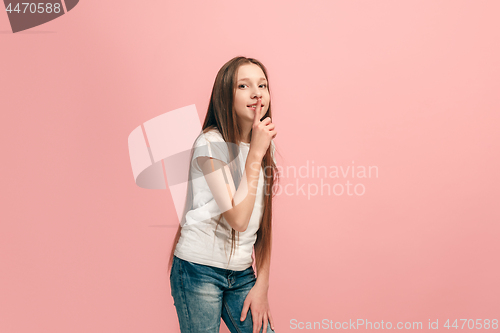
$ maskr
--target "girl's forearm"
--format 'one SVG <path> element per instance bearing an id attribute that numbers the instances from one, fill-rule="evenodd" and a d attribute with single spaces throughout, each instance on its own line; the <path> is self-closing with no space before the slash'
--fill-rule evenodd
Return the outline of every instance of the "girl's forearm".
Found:
<path id="1" fill-rule="evenodd" d="M 238 189 L 234 195 L 234 202 L 232 210 L 234 210 L 234 216 L 238 217 L 237 223 L 240 227 L 240 230 L 245 231 L 248 226 L 255 204 L 256 195 L 261 167 L 262 157 L 250 151 L 245 164 L 245 170 L 242 176 L 242 180 Z"/>

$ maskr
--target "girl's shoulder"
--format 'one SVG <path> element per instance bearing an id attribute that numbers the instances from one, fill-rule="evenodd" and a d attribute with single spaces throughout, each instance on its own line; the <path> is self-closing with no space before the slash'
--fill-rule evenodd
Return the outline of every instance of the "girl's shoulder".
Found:
<path id="1" fill-rule="evenodd" d="M 202 132 L 201 136 L 203 136 L 207 141 L 214 142 L 225 142 L 225 141 L 222 135 L 218 129 L 216 128 L 211 128 L 204 133 Z"/>
<path id="2" fill-rule="evenodd" d="M 221 134 L 217 128 L 212 128 L 204 132 L 203 129 L 195 141 L 195 146 L 199 146 L 206 145 L 208 141 L 209 142 L 225 142 Z"/>
<path id="3" fill-rule="evenodd" d="M 213 128 L 204 133 L 204 135 L 205 137 L 210 140 L 211 139 L 217 141 L 224 141 L 224 140 L 221 133 L 220 132 L 217 128 Z"/>

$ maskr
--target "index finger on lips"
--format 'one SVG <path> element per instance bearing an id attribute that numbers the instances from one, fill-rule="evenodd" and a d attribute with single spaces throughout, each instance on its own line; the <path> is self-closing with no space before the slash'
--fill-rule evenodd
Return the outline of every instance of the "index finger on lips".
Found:
<path id="1" fill-rule="evenodd" d="M 256 103 L 257 103 L 256 105 L 254 117 L 254 125 L 258 125 L 258 124 L 260 121 L 261 103 L 261 98 L 259 98 Z"/>

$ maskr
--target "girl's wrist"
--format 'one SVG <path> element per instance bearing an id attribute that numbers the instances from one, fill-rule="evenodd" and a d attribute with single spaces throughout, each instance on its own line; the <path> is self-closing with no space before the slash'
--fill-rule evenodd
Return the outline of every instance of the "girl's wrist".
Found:
<path id="1" fill-rule="evenodd" d="M 250 148 L 249 154 L 249 158 L 250 158 L 254 161 L 256 160 L 260 162 L 262 162 L 264 156 L 256 151 L 251 149 Z"/>
<path id="2" fill-rule="evenodd" d="M 257 280 L 254 286 L 255 287 L 259 289 L 262 289 L 267 291 L 269 288 L 269 282 L 267 281 L 257 279 Z"/>

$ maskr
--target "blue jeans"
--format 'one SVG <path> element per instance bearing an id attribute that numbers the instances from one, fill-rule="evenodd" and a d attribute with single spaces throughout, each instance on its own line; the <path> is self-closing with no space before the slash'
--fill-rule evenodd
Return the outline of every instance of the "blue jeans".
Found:
<path id="1" fill-rule="evenodd" d="M 221 316 L 231 333 L 253 333 L 253 323 L 250 308 L 244 321 L 240 321 L 244 300 L 256 281 L 254 270 L 250 267 L 243 271 L 234 271 L 190 262 L 174 256 L 170 276 L 171 292 L 178 316 L 181 333 L 197 333 L 202 332 L 219 333 Z M 274 333 L 268 321 L 267 333 Z M 262 322 L 261 333 L 264 327 Z"/>

